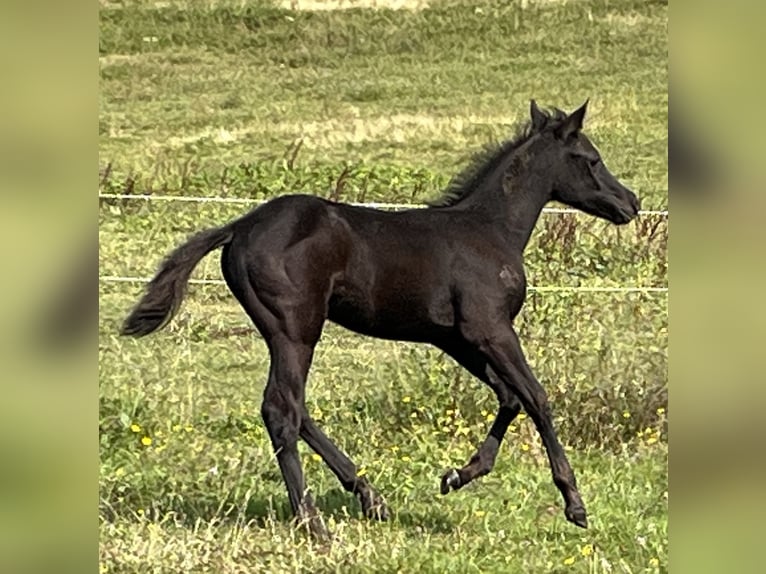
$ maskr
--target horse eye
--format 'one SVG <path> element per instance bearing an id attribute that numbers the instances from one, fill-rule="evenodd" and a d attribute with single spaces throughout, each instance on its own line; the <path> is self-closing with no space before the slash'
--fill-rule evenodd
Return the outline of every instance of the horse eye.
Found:
<path id="1" fill-rule="evenodd" d="M 600 158 L 589 158 L 588 160 L 590 167 L 596 167 L 600 162 L 601 161 Z"/>

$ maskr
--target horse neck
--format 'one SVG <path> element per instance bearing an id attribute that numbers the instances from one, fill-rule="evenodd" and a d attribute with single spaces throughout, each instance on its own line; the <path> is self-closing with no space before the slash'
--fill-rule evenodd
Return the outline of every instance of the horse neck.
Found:
<path id="1" fill-rule="evenodd" d="M 457 209 L 479 213 L 488 226 L 496 225 L 506 239 L 510 241 L 513 248 L 522 251 L 526 247 L 543 208 L 550 198 L 548 182 L 539 174 L 522 169 L 510 174 L 505 169 L 484 181 L 467 197 L 456 205 Z"/>
<path id="2" fill-rule="evenodd" d="M 522 251 L 526 248 L 532 233 L 544 207 L 548 202 L 550 195 L 545 183 L 537 178 L 516 176 L 508 179 L 505 187 L 506 203 L 508 207 L 507 219 L 508 223 L 509 236 L 515 247 Z"/>

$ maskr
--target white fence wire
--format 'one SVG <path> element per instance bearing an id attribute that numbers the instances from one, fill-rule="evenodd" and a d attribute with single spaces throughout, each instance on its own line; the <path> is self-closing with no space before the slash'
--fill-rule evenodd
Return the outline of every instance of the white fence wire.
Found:
<path id="1" fill-rule="evenodd" d="M 99 199 L 140 200 L 146 201 L 208 203 L 255 205 L 265 204 L 268 200 L 263 199 L 231 198 L 215 196 L 186 196 L 143 194 L 123 194 L 99 193 Z M 388 210 L 399 210 L 425 208 L 424 204 L 389 203 L 384 202 L 347 202 L 354 206 Z M 543 213 L 556 214 L 573 213 L 571 214 L 583 213 L 578 210 L 571 208 L 544 208 Z M 668 210 L 640 210 L 639 215 L 645 216 L 650 215 L 668 217 Z"/>
<path id="2" fill-rule="evenodd" d="M 668 287 L 640 287 L 616 286 L 528 286 L 528 291 L 537 292 L 598 292 L 621 293 L 634 293 L 638 292 L 651 293 L 667 293 Z M 99 276 L 99 281 L 105 283 L 148 283 L 152 277 L 110 276 Z M 226 285 L 225 281 L 221 280 L 207 279 L 192 279 L 188 282 L 192 284 L 209 285 Z"/>
<path id="3" fill-rule="evenodd" d="M 123 194 L 99 193 L 99 199 L 139 200 L 146 201 L 208 203 L 255 205 L 265 204 L 268 200 L 262 200 L 242 198 L 230 198 L 214 196 L 186 196 L 143 194 Z M 528 292 L 593 292 L 616 293 L 668 293 L 668 287 L 614 286 L 528 286 Z M 375 202 L 349 202 L 351 205 L 386 210 L 400 210 L 422 208 L 426 205 L 414 204 Z M 117 276 L 99 276 L 99 283 L 147 283 L 152 279 L 148 277 Z M 553 214 L 578 213 L 582 212 L 571 208 L 544 208 L 543 213 Z M 207 285 L 225 285 L 224 280 L 202 279 L 191 279 L 189 283 Z M 668 217 L 668 210 L 641 210 L 638 215 Z"/>

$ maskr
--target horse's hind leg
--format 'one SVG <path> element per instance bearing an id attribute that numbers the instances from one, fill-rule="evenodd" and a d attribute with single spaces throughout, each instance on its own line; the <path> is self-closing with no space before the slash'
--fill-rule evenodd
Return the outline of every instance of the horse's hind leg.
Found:
<path id="1" fill-rule="evenodd" d="M 369 518 L 384 520 L 388 519 L 388 510 L 382 497 L 374 490 L 365 477 L 358 476 L 356 466 L 324 433 L 310 417 L 304 410 L 300 432 L 301 438 L 319 455 L 338 478 L 345 489 L 358 497 L 364 514 Z"/>
<path id="2" fill-rule="evenodd" d="M 278 335 L 271 338 L 270 342 L 271 364 L 269 378 L 265 391 L 261 411 L 287 490 L 290 503 L 295 517 L 306 520 L 312 534 L 320 538 L 326 538 L 328 533 L 315 506 L 312 498 L 306 487 L 303 471 L 298 452 L 297 443 L 303 421 L 305 388 L 306 378 L 313 354 L 313 345 L 294 342 L 284 335 Z"/>
<path id="3" fill-rule="evenodd" d="M 292 233 L 288 224 L 278 222 L 273 225 L 283 228 L 277 233 L 254 232 L 239 243 L 235 241 L 224 248 L 221 261 L 223 274 L 227 284 L 266 341 L 270 355 L 270 369 L 261 409 L 262 416 L 273 446 L 294 515 L 307 521 L 312 534 L 321 538 L 327 537 L 328 533 L 307 489 L 297 446 L 305 413 L 305 387 L 315 348 L 321 334 L 326 316 L 330 282 L 328 265 L 320 266 L 311 250 L 315 242 L 299 241 L 288 249 L 282 244 Z M 265 252 L 252 245 L 258 239 L 266 245 Z"/>

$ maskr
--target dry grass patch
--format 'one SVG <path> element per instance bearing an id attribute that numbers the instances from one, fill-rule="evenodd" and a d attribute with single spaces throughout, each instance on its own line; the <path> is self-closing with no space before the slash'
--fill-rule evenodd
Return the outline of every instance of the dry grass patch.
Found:
<path id="1" fill-rule="evenodd" d="M 445 117 L 438 117 L 422 114 L 395 114 L 388 116 L 366 117 L 351 117 L 301 122 L 261 123 L 238 128 L 212 127 L 196 132 L 169 138 L 153 144 L 167 148 L 176 148 L 205 139 L 210 139 L 218 144 L 234 143 L 244 137 L 265 134 L 278 134 L 287 138 L 300 137 L 307 148 L 328 148 L 347 143 L 356 143 L 381 140 L 400 143 L 416 140 L 430 139 L 434 136 L 463 139 L 459 136 L 472 126 L 479 125 L 497 126 L 511 123 L 514 119 L 499 117 L 472 115 Z"/>
<path id="2" fill-rule="evenodd" d="M 515 125 L 526 120 L 517 109 L 514 115 L 501 116 L 471 114 L 450 116 L 435 116 L 427 114 L 394 114 L 383 116 L 359 117 L 352 111 L 350 116 L 320 120 L 256 123 L 240 127 L 212 126 L 199 131 L 164 138 L 160 141 L 147 142 L 149 146 L 167 149 L 175 149 L 207 139 L 220 145 L 233 144 L 245 138 L 263 135 L 278 135 L 284 139 L 301 138 L 305 149 L 322 149 L 333 148 L 346 144 L 382 141 L 399 144 L 427 140 L 449 140 L 454 144 L 460 142 L 475 142 L 475 127 L 488 126 L 494 131 L 507 127 L 507 137 L 511 136 Z M 622 123 L 619 110 L 611 109 L 618 104 L 614 104 L 609 109 L 601 110 L 595 108 L 588 120 L 588 130 L 593 131 L 605 126 L 613 129 Z M 110 133 L 110 138 L 121 134 Z M 627 102 L 620 102 L 621 107 Z"/>
<path id="3" fill-rule="evenodd" d="M 278 3 L 281 7 L 296 10 L 314 11 L 323 10 L 333 10 L 357 8 L 375 8 L 389 9 L 422 10 L 433 4 L 433 0 L 282 0 Z"/>

